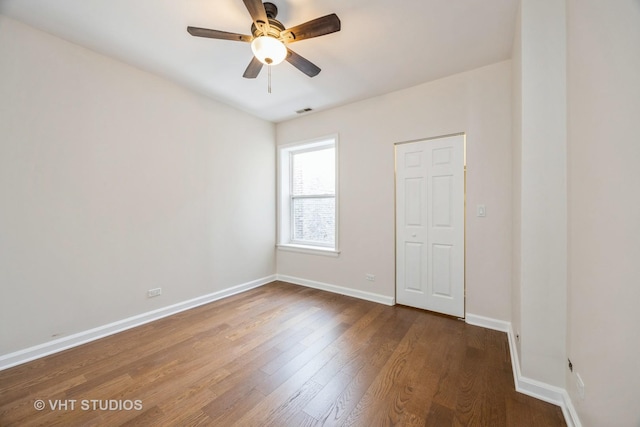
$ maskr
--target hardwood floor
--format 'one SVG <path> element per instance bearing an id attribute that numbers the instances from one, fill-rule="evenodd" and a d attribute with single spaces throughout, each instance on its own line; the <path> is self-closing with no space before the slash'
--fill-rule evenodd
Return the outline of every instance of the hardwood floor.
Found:
<path id="1" fill-rule="evenodd" d="M 265 286 L 4 371 L 0 371 L 0 425 L 101 425 L 330 426 L 565 426 L 560 408 L 515 392 L 506 334 L 473 326 L 457 320 L 402 306 L 391 307 L 276 281 Z M 41 399 L 45 409 L 35 409 Z"/>

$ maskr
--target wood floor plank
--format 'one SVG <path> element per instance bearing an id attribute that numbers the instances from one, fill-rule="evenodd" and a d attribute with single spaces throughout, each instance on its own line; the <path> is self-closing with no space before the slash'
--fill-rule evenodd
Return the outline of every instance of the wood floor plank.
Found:
<path id="1" fill-rule="evenodd" d="M 261 420 L 262 422 L 261 426 L 268 426 L 277 427 L 293 425 L 290 420 L 294 418 L 300 413 L 302 408 L 320 391 L 322 387 L 321 385 L 310 380 L 305 383 L 299 390 L 289 396 L 289 398 L 273 410 L 271 410 L 268 416 Z"/>
<path id="2" fill-rule="evenodd" d="M 318 369 L 326 364 L 326 359 L 329 354 L 336 354 L 339 350 L 335 348 L 329 346 L 347 327 L 347 325 L 340 324 L 327 333 L 323 338 L 317 341 L 311 346 L 306 348 L 270 375 L 263 381 L 255 386 L 266 395 L 268 395 L 273 391 L 299 371 L 303 369 L 309 370 L 312 362 L 314 366 L 320 364 L 317 369 L 312 372 L 312 375 L 316 373 Z M 321 355 L 321 357 L 316 356 Z"/>
<path id="3" fill-rule="evenodd" d="M 212 420 L 213 424 L 223 426 L 231 425 L 256 405 L 263 401 L 265 396 L 259 391 L 252 387 L 246 387 L 241 393 L 233 389 L 226 393 L 223 398 L 214 400 L 213 402 L 203 407 L 203 412 L 207 413 Z"/>
<path id="4" fill-rule="evenodd" d="M 303 411 L 316 419 L 320 420 L 325 413 L 331 408 L 336 399 L 336 396 L 340 396 L 353 379 L 352 375 L 340 372 L 332 378 L 332 380 L 324 386 L 319 386 L 322 388 L 317 395 L 304 407 Z"/>
<path id="5" fill-rule="evenodd" d="M 405 366 L 394 384 L 391 395 L 380 405 L 378 411 L 382 414 L 382 418 L 386 419 L 397 425 L 424 425 L 426 413 L 431 403 L 431 395 L 424 392 L 420 386 L 425 380 L 426 366 L 431 349 L 429 340 L 425 339 L 425 335 L 431 328 L 430 324 L 418 321 L 414 323 L 415 327 L 410 332 L 416 335 L 410 338 L 415 339 L 415 345 L 409 357 L 407 357 Z"/>
<path id="6" fill-rule="evenodd" d="M 393 353 L 382 368 L 369 388 L 347 420 L 345 425 L 354 425 L 363 423 L 369 425 L 379 425 L 379 422 L 396 424 L 398 413 L 393 413 L 396 403 L 394 397 L 394 388 L 401 385 L 398 380 L 406 368 L 408 358 L 414 350 L 418 342 L 419 334 L 419 325 L 415 322 L 404 335 Z"/>
<path id="7" fill-rule="evenodd" d="M 450 426 L 454 425 L 454 411 L 451 409 L 441 405 L 437 403 L 433 403 L 430 407 L 424 426 Z"/>
<path id="8" fill-rule="evenodd" d="M 452 318 L 401 306 L 392 307 L 281 282 L 273 283 L 189 310 L 112 336 L 0 372 L 0 425 L 110 426 L 114 425 L 317 426 L 420 425 L 565 426 L 560 408 L 515 392 L 506 334 L 472 326 Z M 130 410 L 52 408 L 48 402 L 76 401 L 78 406 L 84 398 L 102 402 L 141 401 L 141 408 Z M 46 401 L 45 409 L 37 410 L 34 406 L 37 398 Z"/>
<path id="9" fill-rule="evenodd" d="M 339 426 L 344 424 L 349 416 L 356 407 L 384 365 L 391 356 L 396 346 L 391 343 L 385 343 L 378 347 L 376 352 L 372 356 L 368 356 L 345 389 L 339 394 L 321 416 L 319 420 L 323 426 Z"/>
<path id="10" fill-rule="evenodd" d="M 390 339 L 387 331 L 391 330 L 395 327 L 394 323 L 389 321 L 391 317 L 382 312 L 373 319 L 369 316 L 362 316 L 362 322 L 357 322 L 350 328 L 330 347 L 335 350 L 335 356 L 331 358 L 321 371 L 314 375 L 313 380 L 324 385 L 328 383 L 334 376 L 340 372 L 345 372 L 351 375 L 355 375 L 367 359 L 367 355 L 374 354 L 378 345 L 382 342 Z M 366 323 L 369 326 L 363 332 L 362 328 L 362 323 Z"/>

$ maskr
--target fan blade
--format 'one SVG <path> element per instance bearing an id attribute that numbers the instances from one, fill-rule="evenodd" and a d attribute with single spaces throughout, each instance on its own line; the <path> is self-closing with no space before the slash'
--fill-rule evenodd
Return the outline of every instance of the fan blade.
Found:
<path id="1" fill-rule="evenodd" d="M 192 36 L 203 37 L 217 39 L 229 40 L 247 42 L 251 42 L 253 39 L 253 37 L 246 35 L 216 30 L 194 27 L 188 26 L 187 30 Z"/>
<path id="2" fill-rule="evenodd" d="M 263 66 L 262 62 L 261 62 L 254 56 L 245 71 L 243 75 L 244 78 L 252 79 L 257 77 L 261 70 Z"/>
<path id="3" fill-rule="evenodd" d="M 328 34 L 335 32 L 340 31 L 341 27 L 341 22 L 336 14 L 331 14 L 307 22 L 288 29 L 282 32 L 281 36 L 285 41 L 290 42 L 298 41 Z"/>
<path id="4" fill-rule="evenodd" d="M 295 67 L 310 77 L 316 76 L 321 70 L 320 68 L 303 57 L 299 55 L 291 50 L 287 48 L 288 54 L 286 60 Z"/>
<path id="5" fill-rule="evenodd" d="M 268 19 L 265 8 L 261 0 L 243 0 L 246 7 L 256 27 L 266 36 L 270 28 Z"/>

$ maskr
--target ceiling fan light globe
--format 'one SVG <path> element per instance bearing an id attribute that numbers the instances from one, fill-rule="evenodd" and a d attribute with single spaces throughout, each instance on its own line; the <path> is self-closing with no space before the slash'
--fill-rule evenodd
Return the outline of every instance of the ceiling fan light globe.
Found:
<path id="1" fill-rule="evenodd" d="M 265 65 L 276 65 L 282 62 L 287 57 L 287 50 L 283 43 L 274 37 L 266 36 L 261 36 L 254 39 L 251 44 L 251 48 L 256 58 Z"/>

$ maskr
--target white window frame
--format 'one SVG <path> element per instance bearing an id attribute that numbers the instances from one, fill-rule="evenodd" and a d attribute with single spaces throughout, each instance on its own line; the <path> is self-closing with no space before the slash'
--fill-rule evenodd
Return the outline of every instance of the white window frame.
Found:
<path id="1" fill-rule="evenodd" d="M 277 248 L 281 250 L 323 255 L 336 256 L 340 253 L 338 244 L 339 236 L 339 182 L 338 178 L 339 166 L 339 151 L 338 136 L 335 134 L 310 140 L 282 145 L 278 146 L 277 165 L 278 177 L 277 181 L 278 219 L 278 239 Z M 293 240 L 293 224 L 292 217 L 293 204 L 291 176 L 292 172 L 292 155 L 322 149 L 334 146 L 335 152 L 335 238 L 333 246 L 322 244 L 312 244 Z M 317 196 L 299 196 L 295 198 L 311 198 Z"/>

